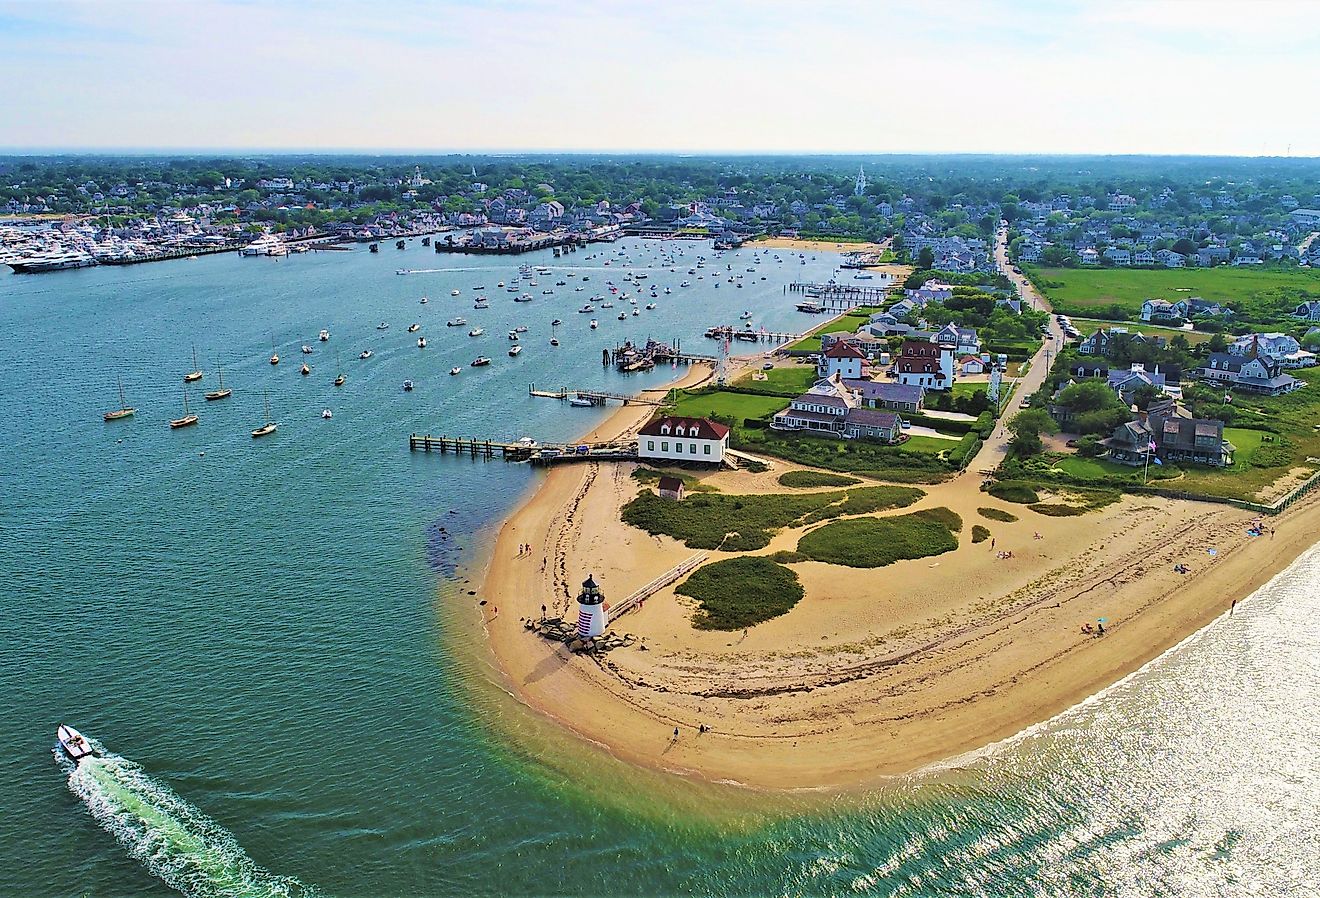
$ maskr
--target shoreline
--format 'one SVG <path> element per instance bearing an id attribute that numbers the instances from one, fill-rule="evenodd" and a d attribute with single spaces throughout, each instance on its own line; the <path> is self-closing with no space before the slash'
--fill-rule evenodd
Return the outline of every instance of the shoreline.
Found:
<path id="1" fill-rule="evenodd" d="M 510 693 L 538 715 L 632 765 L 703 781 L 774 791 L 847 791 L 979 754 L 1097 694 L 1204 627 L 1308 550 L 1320 528 L 1320 504 L 1303 502 L 1271 521 L 1274 538 L 1244 536 L 1250 513 L 1228 507 L 1136 496 L 1078 518 L 1049 519 L 982 494 L 973 477 L 926 488 L 929 495 L 907 510 L 956 505 L 965 522 L 956 552 L 864 572 L 810 562 L 794 564 L 809 595 L 797 608 L 744 634 L 692 630 L 687 607 L 670 586 L 649 597 L 646 608 L 611 623 L 611 630 L 635 634 L 649 650 L 621 649 L 596 657 L 577 655 L 524 629 L 520 619 L 538 617 L 542 600 L 553 615 L 568 612 L 580 581 L 592 571 L 613 601 L 692 554 L 685 546 L 619 524 L 617 508 L 641 487 L 631 477 L 632 463 L 552 469 L 501 525 L 485 569 L 471 577 L 481 596 L 504 609 L 485 626 L 492 663 Z M 1005 544 L 1036 527 L 1050 534 L 1007 565 L 967 543 L 972 523 L 989 524 Z M 726 492 L 795 492 L 772 484 L 777 474 L 800 466 L 775 460 L 772 472 L 709 475 Z M 651 407 L 624 406 L 582 438 L 622 434 L 649 419 Z M 1188 576 L 1170 573 L 1175 559 L 1186 559 L 1209 542 L 1219 551 Z M 1095 608 L 1113 621 L 1105 639 L 1084 638 L 1074 622 L 1095 617 Z M 966 510 L 977 504 L 1009 510 L 1022 519 L 1011 526 L 983 520 Z M 885 582 L 918 582 L 931 581 L 910 592 L 911 607 L 900 609 Z M 976 583 L 987 595 L 959 598 L 946 588 L 952 580 Z M 708 381 L 711 372 L 691 370 L 662 390 Z M 799 531 L 785 530 L 761 554 L 792 548 Z M 832 614 L 848 621 L 837 634 L 820 632 Z M 1149 519 L 1152 533 L 1133 532 L 1133 518 Z M 531 543 L 532 556 L 518 557 L 515 546 Z M 711 551 L 711 560 L 736 555 Z"/>

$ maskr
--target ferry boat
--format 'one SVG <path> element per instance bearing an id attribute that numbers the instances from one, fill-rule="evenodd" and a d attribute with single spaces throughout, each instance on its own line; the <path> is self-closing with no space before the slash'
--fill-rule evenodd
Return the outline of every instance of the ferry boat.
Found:
<path id="1" fill-rule="evenodd" d="M 364 360 L 369 359 L 373 355 L 372 351 L 368 349 L 361 352 L 358 359 Z"/>
<path id="2" fill-rule="evenodd" d="M 407 333 L 413 333 L 420 329 L 420 323 L 412 323 L 407 329 Z"/>
<path id="3" fill-rule="evenodd" d="M 330 332 L 326 329 L 321 329 L 319 333 L 319 339 L 321 342 L 325 342 L 329 340 L 330 336 Z"/>
<path id="4" fill-rule="evenodd" d="M 487 366 L 491 364 L 491 358 L 483 356 L 478 356 L 471 364 L 472 367 L 476 367 Z"/>
<path id="5" fill-rule="evenodd" d="M 508 353 L 511 357 L 519 355 L 522 351 L 522 345 L 515 345 L 509 349 Z"/>
<path id="6" fill-rule="evenodd" d="M 86 737 L 74 728 L 61 723 L 57 728 L 57 740 L 61 750 L 67 758 L 76 765 L 88 757 L 94 757 L 98 754 Z"/>
<path id="7" fill-rule="evenodd" d="M 470 330 L 468 335 L 471 337 L 476 337 L 480 336 L 484 333 L 484 329 L 480 327 L 476 327 Z"/>
<path id="8" fill-rule="evenodd" d="M 465 326 L 467 323 L 466 319 L 462 317 L 456 317 L 447 321 L 447 327 L 456 327 Z"/>
<path id="9" fill-rule="evenodd" d="M 252 257 L 259 256 L 283 256 L 289 253 L 289 247 L 271 233 L 265 233 L 258 237 L 240 250 L 240 255 Z"/>

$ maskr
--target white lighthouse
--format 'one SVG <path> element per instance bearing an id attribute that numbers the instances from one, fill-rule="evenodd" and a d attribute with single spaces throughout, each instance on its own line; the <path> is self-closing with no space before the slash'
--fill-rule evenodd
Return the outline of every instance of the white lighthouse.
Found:
<path id="1" fill-rule="evenodd" d="M 604 602 L 605 598 L 591 573 L 582 584 L 583 588 L 577 599 L 578 610 L 577 633 L 578 638 L 583 640 L 599 636 L 603 633 L 608 623 L 608 617 Z"/>

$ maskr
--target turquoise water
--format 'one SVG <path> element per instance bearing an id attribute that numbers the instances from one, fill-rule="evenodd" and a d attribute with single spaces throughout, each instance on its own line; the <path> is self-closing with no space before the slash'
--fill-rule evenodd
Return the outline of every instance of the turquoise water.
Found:
<path id="1" fill-rule="evenodd" d="M 574 309 L 621 269 L 598 267 L 583 294 L 564 288 L 523 306 L 494 285 L 522 262 L 554 264 L 548 254 L 509 261 L 437 256 L 413 243 L 407 251 L 312 254 L 280 260 L 229 257 L 0 279 L 0 323 L 6 363 L 0 402 L 0 573 L 6 583 L 0 626 L 0 745 L 0 894 L 167 895 L 170 869 L 192 870 L 180 886 L 196 896 L 314 891 L 333 896 L 516 894 L 1308 895 L 1320 878 L 1316 817 L 1320 641 L 1311 628 L 1320 555 L 1313 553 L 1239 610 L 1097 700 L 955 772 L 904 779 L 862 798 L 773 800 L 628 769 L 511 708 L 484 664 L 464 572 L 479 562 L 493 526 L 535 482 L 529 468 L 408 453 L 405 435 L 414 430 L 496 437 L 571 438 L 605 414 L 526 396 L 527 383 L 633 390 L 670 379 L 670 370 L 626 378 L 600 366 L 600 349 L 619 336 L 673 338 L 706 350 L 700 331 L 750 308 L 768 328 L 803 328 L 781 286 L 790 279 L 828 277 L 834 261 L 762 263 L 744 286 L 677 288 L 702 246 L 687 244 L 676 274 L 653 270 L 651 280 L 675 288 L 655 312 L 619 323 L 603 309 L 594 335 Z M 75 724 L 117 754 L 101 777 L 61 771 L 49 754 L 58 721 Z M 235 397 L 217 405 L 194 396 L 200 426 L 172 433 L 194 342 L 212 389 L 217 352 Z M 116 404 L 115 374 L 121 374 L 137 418 L 105 426 L 98 415 Z M 253 442 L 266 389 L 281 429 Z M 527 323 L 523 356 L 507 358 L 506 330 Z M 488 330 L 479 341 L 443 323 L 456 314 Z M 565 266 L 601 266 L 604 250 L 568 256 Z M 654 260 L 658 244 L 625 242 L 636 260 Z M 416 319 L 432 345 L 420 351 L 404 328 Z M 299 377 L 300 343 L 313 345 L 311 377 Z M 552 317 L 563 318 L 558 351 L 546 345 Z M 475 285 L 485 285 L 492 309 L 472 310 Z M 720 260 L 738 270 L 753 266 L 745 249 Z M 465 268 L 398 277 L 394 268 Z M 485 370 L 466 367 L 479 351 L 495 359 Z M 336 351 L 349 382 L 333 388 Z M 273 340 L 284 361 L 267 365 Z"/>

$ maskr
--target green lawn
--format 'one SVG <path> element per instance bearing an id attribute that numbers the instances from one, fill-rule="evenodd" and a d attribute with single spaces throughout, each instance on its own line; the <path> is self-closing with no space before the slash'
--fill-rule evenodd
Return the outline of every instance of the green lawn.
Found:
<path id="1" fill-rule="evenodd" d="M 1055 461 L 1053 466 L 1072 476 L 1086 479 L 1116 476 L 1130 477 L 1135 471 L 1139 476 L 1143 468 L 1125 465 L 1101 458 L 1085 458 L 1073 455 Z"/>
<path id="2" fill-rule="evenodd" d="M 870 316 L 876 310 L 868 309 L 863 312 L 861 308 L 839 317 L 815 328 L 808 332 L 808 336 L 786 347 L 789 350 L 813 352 L 818 352 L 821 347 L 819 336 L 826 333 L 849 332 L 854 332 L 863 325 L 869 322 Z"/>
<path id="3" fill-rule="evenodd" d="M 957 396 L 964 395 L 969 397 L 978 391 L 988 393 L 988 383 L 982 382 L 977 382 L 955 381 L 951 390 L 952 395 Z"/>
<path id="4" fill-rule="evenodd" d="M 745 418 L 769 418 L 789 405 L 790 400 L 782 397 L 752 395 L 719 391 L 705 393 L 681 393 L 674 406 L 672 414 L 687 417 L 710 417 L 716 415 L 736 420 L 740 425 Z"/>
<path id="5" fill-rule="evenodd" d="M 1300 300 L 1320 298 L 1320 272 L 1296 269 L 1254 269 L 1222 266 L 1210 269 L 1167 269 L 1163 270 L 1090 268 L 1084 269 L 1047 268 L 1031 270 L 1033 280 L 1044 292 L 1056 311 L 1084 315 L 1087 311 L 1117 304 L 1137 318 L 1144 299 L 1159 298 L 1172 301 L 1197 296 L 1212 301 L 1241 304 L 1247 320 L 1265 320 L 1286 315 Z"/>
<path id="6" fill-rule="evenodd" d="M 910 436 L 900 446 L 904 451 L 936 454 L 950 450 L 957 446 L 961 440 L 961 437 L 941 438 L 919 434 Z"/>
<path id="7" fill-rule="evenodd" d="M 1134 332 L 1139 331 L 1144 334 L 1152 336 L 1162 336 L 1168 339 L 1180 334 L 1193 346 L 1209 340 L 1213 334 L 1165 327 L 1154 326 L 1138 321 L 1112 321 L 1092 318 L 1072 317 L 1072 324 L 1087 337 L 1096 330 L 1117 325 Z"/>
<path id="8" fill-rule="evenodd" d="M 817 376 L 816 367 L 809 365 L 797 365 L 790 367 L 779 367 L 771 370 L 751 373 L 735 382 L 736 387 L 743 389 L 766 393 L 791 393 L 797 396 L 805 392 L 816 382 Z M 754 379 L 759 374 L 765 374 L 765 380 Z"/>

